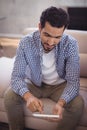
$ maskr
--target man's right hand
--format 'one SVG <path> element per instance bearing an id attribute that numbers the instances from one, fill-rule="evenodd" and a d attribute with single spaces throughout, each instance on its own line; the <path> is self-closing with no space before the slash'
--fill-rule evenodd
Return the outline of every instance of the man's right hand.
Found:
<path id="1" fill-rule="evenodd" d="M 39 111 L 37 112 L 43 113 L 43 105 L 42 101 L 34 96 L 29 92 L 28 92 L 23 95 L 25 96 L 23 96 L 26 102 L 27 107 L 31 110 L 30 111 L 34 112 Z"/>

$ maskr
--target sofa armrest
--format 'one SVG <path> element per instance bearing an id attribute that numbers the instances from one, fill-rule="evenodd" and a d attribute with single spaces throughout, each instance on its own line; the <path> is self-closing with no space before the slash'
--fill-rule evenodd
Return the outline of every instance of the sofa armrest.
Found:
<path id="1" fill-rule="evenodd" d="M 82 53 L 78 54 L 80 55 L 80 77 L 87 77 L 87 54 L 83 54 Z"/>

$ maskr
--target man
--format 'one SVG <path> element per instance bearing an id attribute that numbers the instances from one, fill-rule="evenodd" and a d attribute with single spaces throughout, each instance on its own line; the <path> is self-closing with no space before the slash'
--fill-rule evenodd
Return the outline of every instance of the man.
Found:
<path id="1" fill-rule="evenodd" d="M 26 102 L 26 106 L 33 112 L 39 111 L 37 112 L 43 113 L 44 111 L 44 105 L 40 98 L 47 97 L 51 99 L 56 102 L 56 104 L 53 109 L 52 113 L 60 116 L 58 120 L 54 119 L 53 121 L 57 121 L 58 123 L 58 130 L 74 130 L 75 127 L 79 120 L 80 119 L 83 108 L 83 101 L 81 97 L 79 95 L 79 64 L 78 47 L 77 42 L 75 39 L 68 35 L 64 34 L 64 29 L 68 26 L 69 18 L 68 14 L 63 10 L 64 9 L 54 7 L 50 7 L 48 8 L 42 12 L 40 19 L 39 27 L 39 31 L 36 31 L 30 35 L 25 36 L 20 42 L 19 47 L 18 47 L 11 80 L 11 87 L 5 96 L 5 104 L 7 111 L 10 126 L 10 130 L 23 130 L 24 126 L 24 121 L 22 104 L 24 100 Z M 51 121 L 51 119 L 48 120 Z"/>

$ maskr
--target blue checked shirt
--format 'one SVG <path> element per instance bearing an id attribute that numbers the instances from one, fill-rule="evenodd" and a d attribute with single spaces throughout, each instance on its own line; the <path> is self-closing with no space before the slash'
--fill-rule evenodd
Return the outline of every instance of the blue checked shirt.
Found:
<path id="1" fill-rule="evenodd" d="M 25 79 L 30 79 L 31 81 L 32 82 L 39 87 L 41 87 L 42 79 L 42 69 L 41 71 L 42 60 L 43 48 L 41 42 L 40 35 L 39 31 L 36 31 L 30 35 L 27 35 L 21 39 L 19 45 L 17 49 L 16 58 L 14 64 L 14 66 L 11 79 L 11 84 L 13 91 L 22 96 L 23 96 L 25 92 L 29 91 L 27 87 L 27 83 L 26 83 Z M 63 35 L 60 42 L 55 48 L 56 67 L 56 71 L 57 70 L 59 76 L 63 79 L 67 81 L 67 84 L 60 98 L 64 99 L 67 103 L 73 99 L 74 97 L 78 95 L 79 89 L 79 77 L 80 73 L 79 60 L 79 54 L 77 41 L 72 37 L 66 34 L 63 34 Z M 51 59 L 52 58 L 48 59 L 51 60 Z"/>

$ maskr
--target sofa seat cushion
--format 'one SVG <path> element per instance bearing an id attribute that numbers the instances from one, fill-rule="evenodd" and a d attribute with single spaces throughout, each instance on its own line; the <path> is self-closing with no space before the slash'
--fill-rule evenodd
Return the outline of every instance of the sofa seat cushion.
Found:
<path id="1" fill-rule="evenodd" d="M 43 98 L 41 99 L 44 105 L 44 113 L 47 114 L 52 114 L 52 110 L 55 103 L 55 102 L 47 98 Z M 29 110 L 29 109 L 26 108 L 25 103 L 24 106 L 25 116 L 28 116 L 32 114 Z"/>
<path id="2" fill-rule="evenodd" d="M 0 111 L 5 112 L 6 110 L 5 109 L 4 102 L 4 98 L 1 98 L 0 96 Z"/>
<path id="3" fill-rule="evenodd" d="M 79 123 L 79 124 L 83 126 L 87 126 L 87 78 L 80 78 L 80 94 L 83 98 L 84 102 L 84 108 L 82 117 Z"/>

